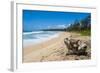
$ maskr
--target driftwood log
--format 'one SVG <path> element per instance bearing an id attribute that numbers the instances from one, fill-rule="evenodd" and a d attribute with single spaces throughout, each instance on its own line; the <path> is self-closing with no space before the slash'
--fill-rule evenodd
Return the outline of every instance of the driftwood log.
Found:
<path id="1" fill-rule="evenodd" d="M 66 55 L 87 55 L 86 49 L 87 51 L 87 45 L 83 42 L 80 40 L 73 39 L 67 38 L 65 38 L 64 41 L 65 44 L 68 49 L 68 53 L 67 51 Z"/>

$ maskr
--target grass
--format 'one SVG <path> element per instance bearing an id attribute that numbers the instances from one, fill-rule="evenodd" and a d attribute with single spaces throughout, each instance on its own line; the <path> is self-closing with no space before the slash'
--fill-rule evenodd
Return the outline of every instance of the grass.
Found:
<path id="1" fill-rule="evenodd" d="M 79 33 L 83 36 L 91 36 L 91 30 L 87 29 L 85 30 L 79 31 Z"/>
<path id="2" fill-rule="evenodd" d="M 71 32 L 74 32 L 79 33 L 83 36 L 91 36 L 91 30 L 90 29 L 86 29 L 84 30 L 71 30 Z"/>

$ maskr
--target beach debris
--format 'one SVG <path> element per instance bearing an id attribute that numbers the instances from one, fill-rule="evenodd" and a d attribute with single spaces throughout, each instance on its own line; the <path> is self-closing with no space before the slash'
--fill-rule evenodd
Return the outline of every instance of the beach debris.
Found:
<path id="1" fill-rule="evenodd" d="M 87 55 L 86 49 L 87 51 L 87 47 L 86 43 L 81 41 L 81 40 L 69 38 L 65 38 L 64 41 L 65 44 L 68 49 L 68 53 L 67 51 L 66 55 Z"/>

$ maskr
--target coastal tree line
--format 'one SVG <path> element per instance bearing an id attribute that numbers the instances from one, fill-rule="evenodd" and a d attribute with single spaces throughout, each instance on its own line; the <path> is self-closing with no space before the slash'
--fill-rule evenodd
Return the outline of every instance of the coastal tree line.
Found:
<path id="1" fill-rule="evenodd" d="M 75 23 L 70 24 L 70 26 L 66 26 L 65 28 L 52 28 L 54 29 L 51 28 L 47 29 L 43 29 L 43 31 L 64 31 L 75 32 L 79 32 L 84 35 L 91 35 L 91 15 L 88 16 L 81 20 L 77 20 L 77 19 L 73 22 Z"/>
<path id="2" fill-rule="evenodd" d="M 84 34 L 87 35 L 91 35 L 91 16 L 90 15 L 85 18 L 79 21 L 77 19 L 73 24 L 69 24 L 71 25 L 67 28 L 65 29 L 68 31 L 80 32 L 81 33 L 84 35 Z"/>
<path id="3" fill-rule="evenodd" d="M 67 31 L 74 31 L 72 30 L 76 31 L 80 31 L 88 29 L 90 30 L 91 28 L 91 16 L 90 15 L 85 18 L 79 21 L 78 22 L 77 18 L 73 24 L 69 24 L 71 25 L 67 28 Z"/>

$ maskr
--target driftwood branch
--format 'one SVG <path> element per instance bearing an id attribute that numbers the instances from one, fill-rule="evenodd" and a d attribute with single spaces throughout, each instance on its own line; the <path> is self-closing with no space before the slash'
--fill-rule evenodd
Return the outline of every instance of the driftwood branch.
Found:
<path id="1" fill-rule="evenodd" d="M 86 49 L 87 51 L 87 45 L 83 42 L 80 40 L 73 39 L 69 38 L 65 38 L 64 41 L 65 44 L 68 49 L 68 53 L 67 51 L 66 55 L 87 55 Z"/>

